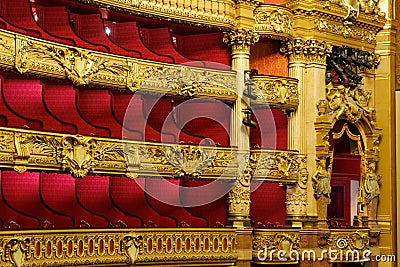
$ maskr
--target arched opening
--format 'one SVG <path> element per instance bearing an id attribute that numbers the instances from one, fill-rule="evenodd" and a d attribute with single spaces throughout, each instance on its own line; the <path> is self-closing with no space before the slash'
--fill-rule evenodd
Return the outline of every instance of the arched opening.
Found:
<path id="1" fill-rule="evenodd" d="M 352 225 L 353 219 L 358 215 L 362 208 L 359 198 L 362 159 L 364 147 L 360 133 L 355 125 L 343 120 L 336 122 L 329 136 L 330 150 L 332 154 L 331 171 L 331 201 L 327 209 L 327 213 L 328 221 L 331 227 L 344 227 Z"/>

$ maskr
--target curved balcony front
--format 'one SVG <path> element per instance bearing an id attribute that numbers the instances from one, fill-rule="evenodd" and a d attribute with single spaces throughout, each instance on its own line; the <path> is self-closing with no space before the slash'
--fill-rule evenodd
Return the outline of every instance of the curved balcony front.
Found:
<path id="1" fill-rule="evenodd" d="M 254 28 L 255 32 L 261 36 L 279 40 L 289 40 L 293 38 L 293 29 L 292 31 L 293 23 L 293 13 L 287 8 L 282 6 L 262 4 L 255 9 L 254 14 L 255 23 Z"/>

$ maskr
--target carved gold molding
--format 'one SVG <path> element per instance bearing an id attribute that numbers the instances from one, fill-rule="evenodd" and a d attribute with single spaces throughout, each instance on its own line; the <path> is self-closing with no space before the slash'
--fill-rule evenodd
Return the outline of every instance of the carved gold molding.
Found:
<path id="1" fill-rule="evenodd" d="M 322 40 L 322 42 L 315 39 L 308 39 L 304 40 L 301 38 L 296 38 L 292 41 L 288 41 L 283 43 L 281 48 L 281 52 L 288 56 L 291 62 L 295 61 L 310 62 L 322 64 L 326 64 L 326 56 L 330 53 L 332 48 L 331 45 Z"/>
<path id="2" fill-rule="evenodd" d="M 252 80 L 256 86 L 254 92 L 257 96 L 257 100 L 253 101 L 256 104 L 260 104 L 267 103 L 270 107 L 274 108 L 278 108 L 286 110 L 296 110 L 298 106 L 299 102 L 298 80 L 293 78 L 270 76 L 252 76 Z"/>
<path id="3" fill-rule="evenodd" d="M 293 264 L 299 262 L 295 259 L 294 261 L 290 259 L 289 254 L 292 258 L 296 258 L 293 251 L 299 251 L 300 247 L 300 233 L 299 229 L 291 228 L 293 229 L 256 229 L 253 231 L 252 246 L 252 253 L 253 261 L 260 264 L 277 263 L 275 264 L 284 262 L 287 264 L 291 263 Z M 282 261 L 282 258 L 287 260 Z M 281 259 L 278 259 L 279 256 Z"/>
<path id="4" fill-rule="evenodd" d="M 190 24 L 198 26 L 230 29 L 234 28 L 236 24 L 235 15 L 236 4 L 234 0 L 221 0 L 217 1 L 209 0 L 192 1 L 184 0 L 169 1 L 155 0 L 134 0 L 130 1 L 122 0 L 73 0 L 73 1 L 95 6 L 114 10 L 118 12 L 124 12 L 129 14 L 142 16 L 150 18 L 156 18 L 167 21 L 172 21 L 180 23 Z"/>
<path id="5" fill-rule="evenodd" d="M 18 34 L 14 34 L 0 29 L 0 67 L 7 70 L 15 69 L 20 73 L 43 77 L 69 80 L 75 85 L 94 85 L 99 87 L 116 88 L 134 92 L 139 89 L 152 93 L 170 95 L 180 95 L 186 97 L 210 97 L 223 100 L 232 101 L 236 100 L 236 73 L 232 71 L 225 71 L 162 63 L 108 54 L 64 45 L 46 41 Z"/>
<path id="6" fill-rule="evenodd" d="M 15 267 L 28 266 L 56 266 L 125 264 L 134 265 L 138 264 L 175 263 L 200 263 L 206 261 L 230 264 L 234 263 L 237 257 L 236 246 L 236 234 L 234 229 L 205 229 L 187 228 L 183 230 L 179 229 L 153 229 L 84 229 L 16 231 L 0 233 L 0 266 L 11 266 Z"/>
<path id="7" fill-rule="evenodd" d="M 259 159 L 258 162 L 257 167 L 254 173 L 253 179 L 260 180 L 264 180 L 266 176 L 269 178 L 265 180 L 278 182 L 286 184 L 293 184 L 297 182 L 299 178 L 300 174 L 300 167 L 299 169 L 301 158 L 300 160 L 298 152 L 294 151 L 267 150 L 261 149 L 253 149 L 252 154 Z"/>
<path id="8" fill-rule="evenodd" d="M 214 147 L 178 144 L 166 144 L 113 139 L 89 136 L 73 135 L 0 127 L 0 167 L 11 168 L 19 172 L 23 172 L 27 170 L 38 170 L 68 172 L 74 176 L 81 178 L 89 174 L 125 175 L 131 178 L 139 176 L 187 177 L 205 179 L 210 178 L 236 179 L 238 172 L 238 149 L 226 147 Z M 255 179 L 270 181 L 276 181 L 284 183 L 297 183 L 299 172 L 298 153 L 290 151 L 256 150 L 253 153 L 260 158 L 260 162 L 252 167 L 256 173 Z"/>
<path id="9" fill-rule="evenodd" d="M 291 11 L 287 8 L 273 5 L 269 5 L 263 4 L 255 9 L 254 14 L 255 23 L 254 27 L 254 31 L 260 35 L 270 38 L 280 40 L 285 40 L 292 39 L 293 31 L 292 33 L 293 21 L 293 15 Z"/>
<path id="10" fill-rule="evenodd" d="M 232 54 L 239 53 L 245 53 L 249 54 L 250 52 L 250 47 L 255 43 L 259 41 L 259 35 L 252 30 L 247 30 L 243 28 L 239 28 L 239 29 L 229 31 L 224 33 L 223 41 L 232 49 Z"/>

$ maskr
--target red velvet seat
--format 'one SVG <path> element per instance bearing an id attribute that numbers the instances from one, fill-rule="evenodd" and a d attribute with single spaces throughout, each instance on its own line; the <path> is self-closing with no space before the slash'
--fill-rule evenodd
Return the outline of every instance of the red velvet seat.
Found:
<path id="1" fill-rule="evenodd" d="M 124 48 L 130 50 L 135 50 L 141 53 L 141 58 L 152 60 L 171 63 L 174 62 L 172 57 L 159 55 L 155 53 L 149 49 L 143 44 L 142 39 L 139 32 L 139 28 L 136 22 L 125 22 L 113 23 L 109 22 L 109 24 L 113 25 L 113 33 L 109 36 L 115 43 Z"/>
<path id="2" fill-rule="evenodd" d="M 37 24 L 32 14 L 32 8 L 29 0 L 2 0 L 4 8 L 3 10 L 2 17 L 10 24 L 27 32 L 27 34 L 32 36 L 41 38 L 52 41 L 65 43 L 71 45 L 75 44 L 71 40 L 59 38 L 58 36 L 53 36 L 47 32 Z"/>
<path id="3" fill-rule="evenodd" d="M 107 220 L 101 217 L 95 215 L 85 210 L 77 200 L 75 192 L 75 178 L 68 174 L 60 174 L 40 173 L 40 189 L 41 197 L 46 204 L 55 211 L 64 213 L 73 218 L 74 227 L 78 228 L 82 226 L 82 224 L 87 223 L 92 227 L 103 228 L 108 226 Z"/>
<path id="4" fill-rule="evenodd" d="M 82 179 L 75 179 L 76 187 L 76 194 L 80 203 L 88 210 L 92 213 L 107 219 L 110 225 L 118 226 L 118 222 L 121 221 L 129 227 L 139 227 L 143 225 L 143 222 L 138 218 L 123 212 L 115 205 L 110 197 L 109 184 L 109 176 L 87 176 Z"/>
<path id="5" fill-rule="evenodd" d="M 94 134 L 99 135 L 107 135 L 108 131 L 101 129 L 97 129 L 86 122 L 82 118 L 80 114 L 78 113 L 77 108 L 75 101 L 75 91 L 72 85 L 67 85 L 59 84 L 55 85 L 49 84 L 44 84 L 43 87 L 43 101 L 46 108 L 51 114 L 65 125 L 72 125 L 74 129 L 73 133 L 78 133 L 84 135 L 90 135 Z"/>
<path id="6" fill-rule="evenodd" d="M 2 182 L 2 175 L 3 171 L 0 170 L 0 210 L 1 210 L 0 214 L 1 220 L 3 224 L 2 228 L 7 228 L 10 226 L 10 222 L 14 222 L 19 225 L 21 229 L 34 228 L 39 228 L 40 226 L 40 221 L 39 219 L 32 216 L 33 215 L 28 215 L 16 210 L 12 207 L 5 201 L 4 196 Z"/>
<path id="7" fill-rule="evenodd" d="M 111 197 L 116 205 L 124 211 L 129 214 L 138 216 L 143 219 L 144 224 L 149 225 L 149 221 L 153 223 L 158 227 L 173 227 L 177 225 L 174 220 L 166 216 L 161 215 L 151 208 L 147 202 L 146 198 L 145 193 L 142 188 L 144 187 L 145 179 L 147 178 L 137 178 L 134 180 L 122 177 L 110 177 L 110 191 Z M 141 183 L 142 187 L 138 185 Z"/>
<path id="8" fill-rule="evenodd" d="M 24 125 L 27 125 L 28 127 L 33 126 L 26 119 L 22 117 L 17 115 L 13 110 L 8 107 L 4 100 L 4 95 L 3 88 L 4 82 L 3 78 L 0 78 L 0 84 L 1 82 L 0 88 L 1 92 L 0 99 L 0 116 L 3 117 L 2 124 L 2 126 L 17 127 L 24 127 Z M 39 122 L 36 123 L 39 124 Z"/>
<path id="9" fill-rule="evenodd" d="M 57 213 L 49 208 L 43 201 L 39 189 L 39 172 L 30 172 L 18 173 L 14 171 L 2 171 L 2 192 L 4 200 L 19 213 L 27 215 L 37 219 L 41 228 L 44 224 L 47 221 L 54 225 L 55 228 L 69 228 L 73 227 L 73 219 L 61 213 Z"/>
<path id="10" fill-rule="evenodd" d="M 29 120 L 40 121 L 40 130 L 55 131 L 61 132 L 59 131 L 73 132 L 75 128 L 70 125 L 63 124 L 49 114 L 43 103 L 42 94 L 42 86 L 40 80 L 8 79 L 4 79 L 3 88 L 3 99 L 12 110 L 21 117 Z"/>
<path id="11" fill-rule="evenodd" d="M 115 118 L 111 110 L 111 97 L 108 90 L 102 89 L 85 89 L 81 88 L 76 91 L 76 101 L 79 112 L 84 119 L 92 125 L 97 128 L 107 129 L 108 133 L 106 136 L 116 138 L 122 138 L 122 127 Z"/>
<path id="12" fill-rule="evenodd" d="M 149 204 L 159 213 L 165 216 L 171 217 L 175 219 L 178 226 L 187 224 L 191 227 L 207 227 L 207 222 L 204 218 L 200 218 L 195 216 L 187 211 L 182 205 L 180 198 L 179 191 L 179 180 L 168 180 L 157 178 L 146 178 L 145 183 L 145 190 L 147 194 Z"/>
<path id="13" fill-rule="evenodd" d="M 70 12 L 70 17 L 73 19 L 74 23 L 75 32 L 84 40 L 94 44 L 101 45 L 105 45 L 109 49 L 108 52 L 117 54 L 139 58 L 142 56 L 138 51 L 124 49 L 112 42 L 106 34 L 104 26 L 100 14 L 81 15 Z"/>
<path id="14" fill-rule="evenodd" d="M 61 6 L 42 6 L 36 5 L 39 18 L 38 24 L 52 34 L 69 40 L 76 46 L 99 51 L 106 52 L 110 51 L 103 45 L 93 44 L 84 40 L 77 35 L 72 29 L 70 23 L 69 15 L 65 7 Z"/>
<path id="15" fill-rule="evenodd" d="M 144 38 L 143 37 L 144 42 L 150 49 L 158 54 L 171 57 L 174 59 L 174 63 L 180 64 L 185 63 L 192 66 L 204 67 L 205 65 L 204 63 L 199 61 L 195 59 L 190 59 L 185 57 L 179 53 L 173 43 L 172 36 L 169 28 L 156 28 L 152 29 L 146 28 L 141 28 Z"/>

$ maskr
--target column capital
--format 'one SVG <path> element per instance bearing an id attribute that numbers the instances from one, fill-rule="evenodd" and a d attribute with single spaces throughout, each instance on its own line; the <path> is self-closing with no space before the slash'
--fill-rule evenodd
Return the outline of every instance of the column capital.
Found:
<path id="1" fill-rule="evenodd" d="M 296 38 L 292 40 L 282 43 L 281 52 L 288 56 L 290 62 L 298 61 L 303 62 L 311 63 L 326 64 L 326 59 L 327 55 L 331 53 L 332 49 L 332 45 L 324 41 L 319 41 L 315 39 L 307 39 L 305 40 L 301 38 Z"/>
<path id="2" fill-rule="evenodd" d="M 259 41 L 259 35 L 252 30 L 247 30 L 243 28 L 238 28 L 240 29 L 233 30 L 227 31 L 229 32 L 224 32 L 223 42 L 230 46 L 233 54 L 238 52 L 250 54 L 250 47 L 254 44 Z"/>

